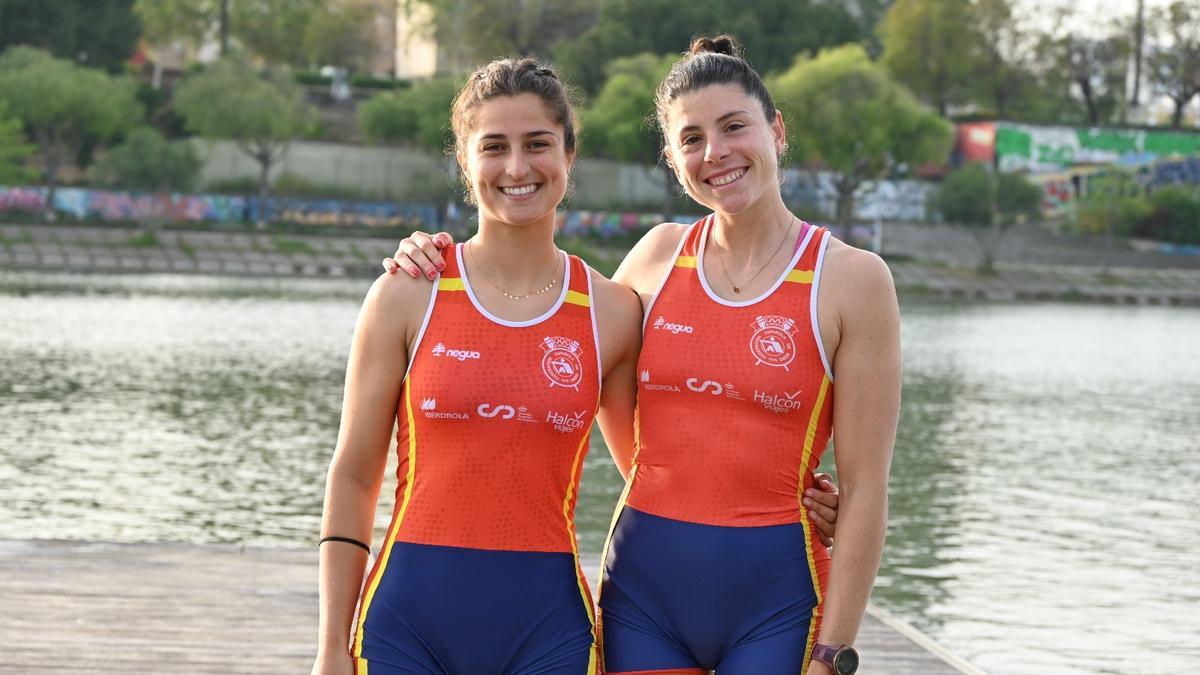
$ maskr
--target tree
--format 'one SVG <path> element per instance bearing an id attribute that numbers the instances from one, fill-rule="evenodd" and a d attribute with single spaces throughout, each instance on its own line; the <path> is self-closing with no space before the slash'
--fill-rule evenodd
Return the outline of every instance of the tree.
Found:
<path id="1" fill-rule="evenodd" d="M 503 55 L 550 57 L 555 43 L 578 36 L 595 20 L 599 0 L 470 0 L 422 0 L 433 8 L 433 33 L 440 45 L 455 45 L 467 61 L 484 61 Z"/>
<path id="2" fill-rule="evenodd" d="M 173 191 L 184 192 L 192 189 L 199 174 L 202 163 L 191 141 L 185 140 L 170 142 L 154 129 L 144 127 L 136 129 L 129 134 L 123 143 L 111 149 L 104 155 L 93 169 L 93 174 L 100 183 L 127 189 L 156 192 Z"/>
<path id="3" fill-rule="evenodd" d="M 19 184 L 28 179 L 30 173 L 24 166 L 25 159 L 34 152 L 34 147 L 26 142 L 23 132 L 23 127 L 19 119 L 8 117 L 4 105 L 0 102 L 0 184 Z"/>
<path id="4" fill-rule="evenodd" d="M 359 107 L 359 128 L 364 137 L 374 141 L 398 144 L 408 144 L 414 147 L 435 152 L 444 152 L 452 146 L 453 136 L 450 128 L 448 112 L 457 93 L 459 82 L 457 78 L 443 77 L 415 83 L 410 89 L 376 95 Z"/>
<path id="5" fill-rule="evenodd" d="M 642 53 L 678 54 L 687 49 L 693 37 L 702 34 L 732 33 L 745 45 L 747 58 L 762 73 L 788 68 L 797 54 L 814 54 L 820 49 L 863 39 L 870 30 L 842 4 L 817 0 L 748 0 L 738 3 L 713 0 L 694 0 L 684 3 L 673 0 L 607 0 L 600 5 L 598 18 L 577 40 L 559 43 L 554 55 L 567 80 L 591 94 L 598 92 L 606 79 L 605 65 L 614 58 Z"/>
<path id="6" fill-rule="evenodd" d="M 11 114 L 21 120 L 37 144 L 45 167 L 45 178 L 48 188 L 46 216 L 53 219 L 52 209 L 59 169 L 76 157 L 85 141 L 92 140 L 103 143 L 123 131 L 142 114 L 135 97 L 132 83 L 125 79 L 111 77 L 100 71 L 82 67 L 30 47 L 14 47 L 0 56 L 0 104 L 6 105 Z"/>
<path id="7" fill-rule="evenodd" d="M 1087 123 L 1094 126 L 1108 120 L 1125 100 L 1125 67 L 1130 48 L 1128 38 L 1121 32 L 1115 31 L 1104 37 L 1089 37 L 1067 29 L 1065 25 L 1077 9 L 1062 8 L 1053 15 L 1053 27 L 1040 36 L 1037 51 L 1040 59 L 1051 71 L 1061 74 L 1077 92 L 1087 112 Z"/>
<path id="8" fill-rule="evenodd" d="M 837 193 L 837 222 L 845 228 L 854 220 L 855 194 L 865 182 L 880 179 L 900 165 L 945 159 L 951 148 L 953 133 L 949 123 L 922 107 L 908 90 L 891 79 L 879 65 L 871 62 L 863 48 L 856 44 L 821 52 L 816 58 L 799 58 L 793 67 L 768 83 L 788 126 L 792 158 L 832 172 Z"/>
<path id="9" fill-rule="evenodd" d="M 981 247 L 980 273 L 993 272 L 996 251 L 1004 235 L 1016 224 L 1040 218 L 1041 189 L 1018 174 L 994 172 L 983 164 L 973 163 L 951 173 L 945 180 L 933 199 L 934 205 L 947 221 L 970 227 Z"/>
<path id="10" fill-rule="evenodd" d="M 886 13 L 878 29 L 883 48 L 881 63 L 895 78 L 934 106 L 940 115 L 945 116 L 950 105 L 965 103 L 973 76 L 979 48 L 982 41 L 975 27 L 971 0 L 897 0 Z"/>
<path id="11" fill-rule="evenodd" d="M 228 50 L 228 0 L 135 0 L 133 9 L 143 25 L 143 36 L 156 51 L 177 42 L 182 43 L 193 49 L 199 49 L 211 34 L 214 26 L 218 27 L 221 43 L 221 54 L 225 55 Z M 155 89 L 160 88 L 162 53 L 156 54 L 152 84 Z"/>
<path id="12" fill-rule="evenodd" d="M 1014 15 L 1011 0 L 976 0 L 971 10 L 973 21 L 979 40 L 975 62 L 975 75 L 972 79 L 977 83 L 976 97 L 988 102 L 997 116 L 1003 119 L 1009 116 L 1011 108 L 1022 92 L 1033 80 L 1031 72 L 1033 47 L 1030 33 Z"/>
<path id="13" fill-rule="evenodd" d="M 302 37 L 302 47 L 305 58 L 310 65 L 333 65 L 346 67 L 352 70 L 367 70 L 373 49 L 371 31 L 378 8 L 367 4 L 321 4 L 309 18 Z"/>
<path id="14" fill-rule="evenodd" d="M 302 65 L 306 62 L 303 37 L 311 20 L 323 3 L 318 0 L 237 0 L 231 7 L 231 32 L 246 49 L 271 64 Z"/>
<path id="15" fill-rule="evenodd" d="M 226 58 L 184 81 L 175 93 L 175 105 L 183 116 L 189 129 L 208 139 L 232 139 L 239 149 L 259 164 L 259 226 L 264 228 L 271 167 L 283 157 L 291 140 L 301 134 L 308 124 L 309 111 L 296 84 L 289 78 L 273 72 L 263 76 L 256 72 L 242 59 Z"/>
<path id="16" fill-rule="evenodd" d="M 645 164 L 659 164 L 663 174 L 664 196 L 664 219 L 670 217 L 675 181 L 673 170 L 659 159 L 663 144 L 654 115 L 654 101 L 656 87 L 669 71 L 677 57 L 644 53 L 635 56 L 619 58 L 611 62 L 607 68 L 608 78 L 584 114 L 583 126 L 587 129 L 586 147 L 590 154 Z"/>
<path id="17" fill-rule="evenodd" d="M 1174 105 L 1172 128 L 1180 128 L 1184 110 L 1191 100 L 1200 93 L 1200 7 L 1196 7 L 1193 3 L 1177 0 L 1168 7 L 1151 15 L 1160 42 L 1147 59 L 1149 81 L 1171 99 Z M 1168 38 L 1169 44 L 1161 44 L 1163 35 Z"/>
<path id="18" fill-rule="evenodd" d="M 141 29 L 137 16 L 132 11 L 133 0 L 2 0 L 0 4 L 0 53 L 11 46 L 24 45 L 43 49 L 61 58 L 114 71 L 120 68 L 135 52 Z"/>

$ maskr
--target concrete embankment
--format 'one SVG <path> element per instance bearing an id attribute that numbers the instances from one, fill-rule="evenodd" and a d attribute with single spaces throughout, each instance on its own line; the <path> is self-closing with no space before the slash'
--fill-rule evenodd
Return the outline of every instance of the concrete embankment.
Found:
<path id="1" fill-rule="evenodd" d="M 1100 264 L 1105 254 L 1095 241 L 1069 239 L 1032 231 L 1014 234 L 1001 248 L 995 275 L 980 276 L 972 269 L 977 251 L 969 234 L 947 226 L 886 225 L 882 248 L 902 293 L 971 300 L 1068 300 L 1127 304 L 1200 305 L 1200 259 L 1138 252 L 1122 248 L 1107 253 L 1112 266 L 1105 271 Z M 396 239 L 210 231 L 160 231 L 150 236 L 129 228 L 52 225 L 4 225 L 0 227 L 0 268 L 110 273 L 187 273 L 265 276 L 288 275 L 315 277 L 373 277 L 379 273 L 381 260 L 395 250 Z M 590 245 L 596 267 L 611 270 L 624 252 Z"/>

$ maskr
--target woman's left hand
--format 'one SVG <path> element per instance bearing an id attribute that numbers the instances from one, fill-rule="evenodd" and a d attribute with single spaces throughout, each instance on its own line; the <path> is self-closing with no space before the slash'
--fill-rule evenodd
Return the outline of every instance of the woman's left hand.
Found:
<path id="1" fill-rule="evenodd" d="M 832 546 L 836 528 L 839 499 L 839 491 L 831 476 L 826 473 L 817 473 L 814 483 L 818 488 L 809 488 L 804 491 L 803 504 L 807 511 L 808 516 L 817 528 L 820 540 L 827 546 Z"/>

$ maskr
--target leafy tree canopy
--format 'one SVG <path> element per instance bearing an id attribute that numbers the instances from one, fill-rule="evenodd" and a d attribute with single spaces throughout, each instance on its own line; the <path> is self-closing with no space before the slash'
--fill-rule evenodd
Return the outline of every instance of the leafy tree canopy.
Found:
<path id="1" fill-rule="evenodd" d="M 883 46 L 882 63 L 894 77 L 937 108 L 940 114 L 945 115 L 949 105 L 965 102 L 980 46 L 979 34 L 974 26 L 971 0 L 897 0 L 887 12 L 878 27 L 879 36 Z"/>
<path id="2" fill-rule="evenodd" d="M 605 83 L 584 113 L 584 132 L 582 146 L 587 154 L 643 163 L 656 163 L 661 147 L 660 136 L 654 116 L 654 98 L 657 85 L 666 76 L 676 59 L 673 55 L 642 54 L 616 59 L 609 64 Z"/>
<path id="3" fill-rule="evenodd" d="M 189 191 L 194 185 L 202 165 L 201 161 L 191 141 L 184 140 L 169 142 L 156 130 L 144 127 L 136 129 L 129 134 L 123 143 L 111 149 L 94 168 L 94 176 L 103 184 L 132 190 L 155 191 Z"/>
<path id="4" fill-rule="evenodd" d="M 0 53 L 13 45 L 25 45 L 43 49 L 58 57 L 115 71 L 134 53 L 142 28 L 133 10 L 133 0 L 0 0 Z"/>
<path id="5" fill-rule="evenodd" d="M 415 83 L 410 89 L 397 92 L 377 95 L 359 107 L 359 124 L 361 133 L 370 140 L 401 144 L 408 143 L 420 148 L 436 152 L 443 152 L 452 146 L 453 140 L 449 118 L 449 111 L 460 82 L 458 78 L 444 77 Z"/>
<path id="6" fill-rule="evenodd" d="M 30 178 L 30 173 L 24 166 L 25 159 L 34 152 L 35 148 L 26 142 L 20 120 L 8 116 L 3 104 L 0 104 L 0 184 L 19 184 Z"/>

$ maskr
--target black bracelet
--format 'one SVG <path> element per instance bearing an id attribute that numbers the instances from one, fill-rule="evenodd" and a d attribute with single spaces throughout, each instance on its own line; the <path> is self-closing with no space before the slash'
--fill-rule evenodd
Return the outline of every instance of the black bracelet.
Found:
<path id="1" fill-rule="evenodd" d="M 371 553 L 369 546 L 362 542 L 355 539 L 338 536 L 329 536 L 322 538 L 319 542 L 318 546 L 330 541 L 352 544 L 361 548 L 369 554 Z"/>

